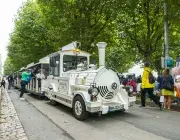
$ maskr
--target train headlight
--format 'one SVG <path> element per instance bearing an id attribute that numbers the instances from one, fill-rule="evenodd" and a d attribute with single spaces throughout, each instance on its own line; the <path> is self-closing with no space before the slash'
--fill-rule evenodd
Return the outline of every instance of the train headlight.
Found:
<path id="1" fill-rule="evenodd" d="M 93 96 L 97 96 L 99 93 L 99 89 L 95 87 L 92 87 L 88 89 L 88 93 Z"/>

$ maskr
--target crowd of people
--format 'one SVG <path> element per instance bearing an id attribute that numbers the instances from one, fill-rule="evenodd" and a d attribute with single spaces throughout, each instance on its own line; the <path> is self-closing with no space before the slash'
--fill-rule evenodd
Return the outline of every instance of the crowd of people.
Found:
<path id="1" fill-rule="evenodd" d="M 8 89 L 9 89 L 14 86 L 14 78 L 12 74 L 11 74 L 7 77 L 8 85 Z M 0 86 L 3 86 L 5 89 L 6 85 L 5 77 L 2 77 L 1 79 Z"/>
<path id="2" fill-rule="evenodd" d="M 30 81 L 32 77 L 36 77 L 38 81 L 38 88 L 40 87 L 41 83 L 41 79 L 47 77 L 43 74 L 43 70 L 37 67 L 33 68 L 35 69 L 26 69 L 22 70 L 22 71 L 19 78 L 21 79 L 20 86 L 21 84 L 21 88 L 20 92 L 21 90 L 20 96 L 20 100 L 24 100 L 23 96 L 26 91 L 26 86 Z M 6 86 L 6 80 L 9 82 L 8 83 L 8 89 L 12 89 L 10 88 L 14 87 L 14 82 L 16 79 L 17 77 L 18 79 L 17 75 L 10 74 L 10 75 L 7 76 L 7 77 L 2 77 L 0 80 L 0 87 L 3 87 L 5 90 Z M 5 78 L 7 79 L 5 80 Z"/>
<path id="3" fill-rule="evenodd" d="M 135 74 L 130 74 L 125 77 L 123 75 L 119 76 L 120 82 L 122 85 L 126 86 L 130 86 L 134 87 L 132 88 L 134 93 L 140 93 L 141 97 L 141 106 L 139 107 L 145 107 L 146 105 L 146 98 L 147 96 L 156 104 L 161 108 L 166 109 L 171 109 L 172 96 L 173 97 L 174 96 L 174 92 L 176 92 L 176 97 L 177 95 L 180 99 L 180 68 L 178 68 L 174 69 L 173 76 L 170 74 L 170 70 L 169 69 L 165 69 L 157 78 L 154 77 L 152 73 L 152 69 L 150 67 L 150 63 L 146 62 L 145 64 L 144 62 L 144 70 L 141 78 L 141 74 L 137 77 L 136 78 Z M 20 79 L 21 77 L 21 88 L 20 99 L 25 99 L 23 98 L 22 98 L 24 93 L 26 92 L 26 86 L 31 79 L 31 77 L 36 77 L 38 80 L 38 83 L 42 83 L 39 80 L 46 76 L 42 76 L 43 71 L 37 68 L 32 69 L 34 70 L 24 70 L 21 74 Z M 13 76 L 11 73 L 7 78 L 8 84 L 8 89 L 9 89 L 14 86 L 14 79 L 18 77 L 17 76 Z M 0 83 L 0 87 L 1 86 L 5 88 L 6 86 L 6 82 L 4 78 L 2 78 Z M 162 97 L 163 95 L 163 105 L 160 101 L 160 97 Z"/>
<path id="4" fill-rule="evenodd" d="M 139 93 L 141 97 L 141 106 L 139 107 L 145 107 L 146 105 L 146 97 L 148 97 L 156 104 L 162 109 L 166 109 L 170 110 L 171 109 L 172 97 L 176 96 L 176 97 L 180 98 L 180 86 L 177 86 L 180 84 L 180 68 L 177 68 L 176 72 L 174 72 L 175 70 L 173 69 L 171 73 L 170 70 L 171 69 L 164 69 L 161 74 L 158 75 L 158 77 L 154 77 L 152 73 L 152 69 L 150 68 L 150 64 L 151 63 L 147 62 L 145 63 L 144 64 L 144 71 L 143 69 L 142 78 L 140 74 L 138 77 L 135 77 L 135 74 L 130 74 L 125 77 L 124 75 L 119 76 L 120 82 L 122 84 L 125 86 L 132 86 L 133 88 L 133 92 L 135 93 Z M 178 83 L 179 80 L 179 84 Z M 175 93 L 176 91 L 176 95 Z"/>

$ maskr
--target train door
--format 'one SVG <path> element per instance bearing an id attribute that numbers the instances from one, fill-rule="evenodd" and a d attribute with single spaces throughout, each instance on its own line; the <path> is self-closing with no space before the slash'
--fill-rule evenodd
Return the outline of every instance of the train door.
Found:
<path id="1" fill-rule="evenodd" d="M 60 54 L 56 54 L 56 55 L 50 57 L 49 71 L 49 75 L 47 80 L 49 83 L 53 83 L 54 85 L 54 89 L 52 89 L 56 92 L 60 91 L 59 90 L 59 83 L 60 79 L 59 81 L 60 77 Z"/>

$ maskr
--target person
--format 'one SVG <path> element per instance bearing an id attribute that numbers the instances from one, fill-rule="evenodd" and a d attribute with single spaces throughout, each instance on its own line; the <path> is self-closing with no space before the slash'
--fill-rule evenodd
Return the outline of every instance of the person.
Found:
<path id="1" fill-rule="evenodd" d="M 173 78 L 170 74 L 169 69 L 165 69 L 163 73 L 162 80 L 161 88 L 162 94 L 163 97 L 164 95 L 164 109 L 166 109 L 166 106 L 168 110 L 170 110 L 171 104 L 171 99 L 174 94 L 174 82 Z"/>
<path id="2" fill-rule="evenodd" d="M 8 89 L 10 89 L 13 85 L 13 78 L 12 74 L 10 74 L 7 79 L 8 79 L 8 84 L 9 82 Z"/>
<path id="3" fill-rule="evenodd" d="M 128 86 L 132 86 L 133 88 L 133 92 L 137 92 L 137 86 L 135 81 L 133 77 L 134 76 L 129 76 L 128 81 L 126 85 Z"/>
<path id="4" fill-rule="evenodd" d="M 137 78 L 137 83 L 141 83 L 142 81 L 141 75 L 140 74 Z"/>
<path id="5" fill-rule="evenodd" d="M 1 83 L 1 88 L 3 86 L 5 90 L 5 85 L 6 83 L 4 79 L 5 78 L 2 78 Z"/>
<path id="6" fill-rule="evenodd" d="M 28 83 L 31 76 L 31 73 L 30 72 L 25 70 L 25 71 L 22 72 L 21 77 L 21 87 L 20 100 L 24 100 L 24 98 L 22 98 L 24 93 L 26 92 L 26 86 Z"/>
<path id="7" fill-rule="evenodd" d="M 122 83 L 122 85 L 126 86 L 128 81 L 128 80 L 127 76 L 126 78 L 123 78 Z"/>
<path id="8" fill-rule="evenodd" d="M 143 107 L 147 106 L 145 104 L 146 97 L 146 93 L 148 93 L 149 98 L 155 102 L 155 104 L 159 105 L 161 108 L 161 105 L 158 98 L 153 94 L 154 90 L 154 83 L 153 83 L 149 81 L 149 76 L 151 72 L 152 74 L 152 69 L 150 67 L 150 63 L 148 62 L 147 61 L 144 65 L 144 69 L 142 77 L 141 91 L 142 89 L 141 94 L 141 106 L 139 107 Z"/>
<path id="9" fill-rule="evenodd" d="M 38 91 L 42 90 L 41 89 L 41 85 L 42 79 L 45 79 L 44 71 L 41 69 L 40 68 L 37 75 L 36 73 L 36 75 L 38 82 Z"/>

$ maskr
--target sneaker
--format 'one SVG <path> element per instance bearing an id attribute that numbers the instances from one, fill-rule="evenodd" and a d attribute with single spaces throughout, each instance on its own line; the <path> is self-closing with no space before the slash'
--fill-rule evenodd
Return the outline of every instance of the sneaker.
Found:
<path id="1" fill-rule="evenodd" d="M 25 100 L 25 98 L 20 98 L 20 100 Z"/>

